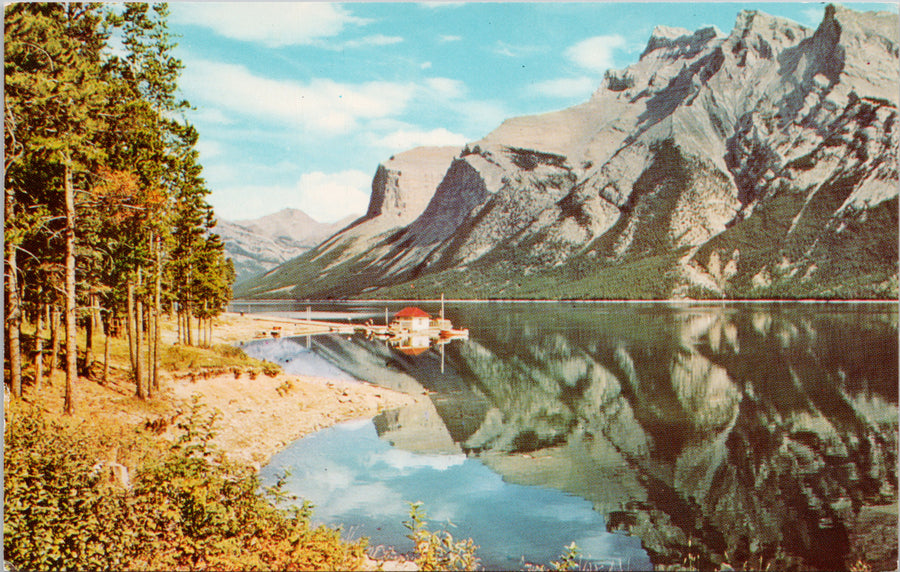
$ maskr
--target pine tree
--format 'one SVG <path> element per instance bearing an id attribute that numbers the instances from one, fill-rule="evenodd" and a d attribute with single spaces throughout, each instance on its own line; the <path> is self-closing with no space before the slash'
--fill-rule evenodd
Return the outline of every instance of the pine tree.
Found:
<path id="1" fill-rule="evenodd" d="M 136 391 L 139 397 L 149 397 L 155 385 L 156 357 L 158 353 L 158 322 L 162 299 L 161 280 L 163 253 L 159 250 L 162 244 L 157 238 L 167 233 L 170 215 L 173 180 L 174 150 L 178 143 L 179 124 L 172 118 L 188 104 L 176 97 L 177 80 L 183 65 L 170 54 L 175 45 L 167 28 L 168 7 L 164 4 L 125 4 L 122 13 L 112 18 L 112 22 L 121 29 L 125 54 L 111 59 L 108 67 L 117 80 L 118 121 L 116 132 L 110 133 L 111 165 L 117 173 L 128 172 L 133 178 L 128 194 L 133 216 L 126 217 L 128 230 L 119 238 L 120 273 L 111 288 L 113 292 L 131 291 L 134 295 L 125 299 L 127 316 L 133 317 L 135 327 L 128 329 Z M 140 358 L 143 351 L 141 342 L 143 314 L 139 307 L 148 307 L 148 353 L 150 357 L 149 378 L 145 385 Z M 118 308 L 124 300 L 120 297 L 107 300 L 107 304 Z M 135 282 L 139 274 L 148 276 L 140 288 Z"/>
<path id="2" fill-rule="evenodd" d="M 37 204 L 56 205 L 60 194 L 64 200 L 62 212 L 50 211 L 54 217 L 62 215 L 65 221 L 64 229 L 66 354 L 66 386 L 65 409 L 68 414 L 74 412 L 74 382 L 77 375 L 76 316 L 76 227 L 75 196 L 77 186 L 89 187 L 91 170 L 102 156 L 102 149 L 97 146 L 97 135 L 103 128 L 103 111 L 107 105 L 105 83 L 102 76 L 100 54 L 108 36 L 103 25 L 102 8 L 97 4 L 38 4 L 24 3 L 7 6 L 5 24 L 7 110 L 16 124 L 25 126 L 29 137 L 20 139 L 24 156 L 15 166 L 25 168 L 25 172 L 7 173 L 8 180 L 26 185 L 35 163 L 40 163 L 51 184 L 44 188 L 27 188 L 34 194 L 49 192 L 58 196 Z"/>
<path id="3" fill-rule="evenodd" d="M 127 315 L 137 395 L 148 398 L 158 387 L 159 315 L 164 305 L 176 302 L 189 344 L 191 317 L 209 322 L 227 303 L 234 274 L 218 237 L 210 233 L 215 223 L 196 149 L 198 131 L 181 116 L 188 105 L 177 96 L 177 81 L 183 64 L 171 55 L 175 44 L 167 27 L 167 5 L 31 4 L 8 5 L 5 12 L 5 214 L 6 310 L 5 335 L 12 393 L 19 396 L 22 390 L 21 328 L 26 309 L 31 318 L 46 313 L 51 329 L 50 373 L 55 367 L 60 334 L 58 307 L 65 302 L 66 412 L 73 412 L 78 352 L 75 344 L 79 313 L 88 339 L 85 349 L 86 369 L 92 373 L 94 340 L 101 334 L 108 337 L 111 325 Z M 111 26 L 119 29 L 125 50 L 118 56 L 106 49 Z M 147 318 L 147 344 L 142 343 L 142 319 Z M 148 356 L 146 380 L 142 370 L 142 355 Z M 108 355 L 104 360 L 104 380 L 108 369 Z"/>

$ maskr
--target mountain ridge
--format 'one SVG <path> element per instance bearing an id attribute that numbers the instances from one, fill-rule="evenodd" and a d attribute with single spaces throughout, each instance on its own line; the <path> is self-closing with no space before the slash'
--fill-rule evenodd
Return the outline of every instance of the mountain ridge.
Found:
<path id="1" fill-rule="evenodd" d="M 288 286 L 296 297 L 419 297 L 423 296 L 592 298 L 897 297 L 897 258 L 898 37 L 896 13 L 859 12 L 830 5 L 816 30 L 756 11 L 741 11 L 729 35 L 707 27 L 694 32 L 656 27 L 639 61 L 622 70 L 610 70 L 587 102 L 551 113 L 511 118 L 480 140 L 468 144 L 453 158 L 425 207 L 410 223 L 383 234 L 358 235 L 355 246 L 338 234 L 317 248 L 237 290 L 237 296 L 259 297 Z"/>
<path id="2" fill-rule="evenodd" d="M 346 217 L 333 223 L 321 223 L 313 219 L 300 209 L 284 208 L 277 212 L 254 219 L 248 219 L 233 221 L 219 219 L 213 232 L 219 235 L 225 246 L 226 255 L 231 258 L 235 266 L 237 283 L 267 271 L 313 248 L 338 230 L 345 227 L 357 217 Z"/>

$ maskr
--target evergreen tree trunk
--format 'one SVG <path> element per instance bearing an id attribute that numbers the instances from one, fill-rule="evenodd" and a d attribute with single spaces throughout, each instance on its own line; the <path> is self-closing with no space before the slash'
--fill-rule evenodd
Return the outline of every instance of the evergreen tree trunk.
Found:
<path id="1" fill-rule="evenodd" d="M 98 333 L 105 332 L 101 311 L 100 302 L 98 297 L 95 293 L 92 298 L 93 298 L 92 306 L 93 310 L 92 314 L 94 331 Z"/>
<path id="2" fill-rule="evenodd" d="M 21 330 L 21 312 L 17 278 L 18 270 L 16 264 L 16 247 L 7 243 L 6 248 L 7 252 L 6 273 L 6 294 L 7 298 L 6 313 L 6 333 L 8 349 L 8 356 L 10 367 L 10 385 L 13 396 L 22 397 L 22 372 L 20 336 Z"/>
<path id="3" fill-rule="evenodd" d="M 44 307 L 37 313 L 35 335 L 35 360 L 34 364 L 35 370 L 35 378 L 36 390 L 40 391 L 42 387 L 43 369 L 43 342 L 42 331 L 44 327 Z"/>
<path id="4" fill-rule="evenodd" d="M 86 341 L 85 350 L 85 370 L 89 371 L 93 360 L 94 338 L 94 330 L 93 311 L 89 308 L 85 326 Z M 89 298 L 89 303 L 92 303 L 92 298 Z"/>
<path id="5" fill-rule="evenodd" d="M 185 312 L 185 321 L 186 343 L 189 346 L 193 346 L 192 336 L 191 321 L 191 310 L 190 305 L 186 305 Z"/>
<path id="6" fill-rule="evenodd" d="M 147 376 L 145 387 L 145 392 L 148 399 L 153 397 L 153 374 L 154 352 L 154 346 L 153 341 L 155 336 L 154 331 L 154 314 L 155 306 L 148 303 L 145 312 L 147 351 L 147 360 L 146 362 Z M 149 238 L 150 253 L 153 254 L 155 243 L 153 236 L 153 232 L 151 230 Z"/>
<path id="7" fill-rule="evenodd" d="M 143 318 L 143 305 L 140 294 L 136 301 L 136 339 L 135 370 L 137 389 L 137 396 L 141 399 L 146 399 L 147 395 L 143 377 L 142 356 L 143 332 L 144 321 Z M 142 287 L 142 270 L 138 267 L 138 287 Z"/>
<path id="8" fill-rule="evenodd" d="M 203 334 L 205 346 L 207 348 L 211 347 L 211 341 L 208 334 L 209 330 L 209 325 L 210 319 L 208 305 L 208 301 L 204 299 L 203 309 L 203 313 L 204 317 L 202 322 L 203 326 Z"/>
<path id="9" fill-rule="evenodd" d="M 104 339 L 104 362 L 102 377 L 102 382 L 104 385 L 108 383 L 109 363 L 109 326 L 105 325 L 105 324 L 101 318 L 101 327 L 103 327 Z"/>
<path id="10" fill-rule="evenodd" d="M 159 321 L 161 313 L 161 277 L 162 271 L 161 248 L 161 241 L 159 237 L 156 237 L 156 270 L 154 294 L 154 322 L 153 355 L 152 378 L 151 384 L 153 389 L 158 391 L 159 387 L 159 382 L 158 375 L 160 334 L 159 325 Z"/>
<path id="11" fill-rule="evenodd" d="M 51 349 L 48 376 L 48 379 L 52 380 L 52 376 L 58 367 L 58 358 L 60 346 L 60 314 L 59 307 L 55 304 L 53 304 L 51 312 Z"/>
<path id="12" fill-rule="evenodd" d="M 22 370 L 20 337 L 21 325 L 21 311 L 18 286 L 18 277 L 16 245 L 7 239 L 5 243 L 6 275 L 6 311 L 5 330 L 10 371 L 10 385 L 12 394 L 16 397 L 22 397 L 22 383 L 21 374 Z M 7 185 L 5 193 L 5 220 L 8 225 L 14 216 L 15 195 L 13 190 Z"/>
<path id="13" fill-rule="evenodd" d="M 153 380 L 154 344 L 153 346 L 154 332 L 154 326 L 153 306 L 148 304 L 145 310 L 146 329 L 147 357 L 146 366 L 147 372 L 146 376 L 145 391 L 148 399 L 153 397 Z"/>
<path id="14" fill-rule="evenodd" d="M 97 305 L 98 303 L 96 294 L 91 294 L 89 298 L 90 307 L 88 311 L 86 326 L 86 351 L 85 366 L 89 371 L 93 362 L 95 336 L 99 329 L 98 324 L 99 322 Z"/>
<path id="15" fill-rule="evenodd" d="M 65 249 L 65 295 L 66 349 L 66 374 L 64 408 L 66 415 L 74 414 L 74 386 L 77 376 L 76 302 L 75 249 L 75 206 L 70 157 L 65 156 L 65 212 L 66 216 Z"/>
<path id="16" fill-rule="evenodd" d="M 129 277 L 127 284 L 127 301 L 126 326 L 129 350 L 129 356 L 132 373 L 134 374 L 136 370 L 135 355 L 135 338 L 136 340 L 134 308 L 135 307 L 134 290 L 134 286 Z"/>

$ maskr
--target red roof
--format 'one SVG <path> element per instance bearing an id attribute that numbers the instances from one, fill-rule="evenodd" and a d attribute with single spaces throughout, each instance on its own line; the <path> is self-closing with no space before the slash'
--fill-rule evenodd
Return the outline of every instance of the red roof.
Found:
<path id="1" fill-rule="evenodd" d="M 394 318 L 412 318 L 419 317 L 430 318 L 430 315 L 420 309 L 416 307 L 405 307 L 394 316 Z"/>

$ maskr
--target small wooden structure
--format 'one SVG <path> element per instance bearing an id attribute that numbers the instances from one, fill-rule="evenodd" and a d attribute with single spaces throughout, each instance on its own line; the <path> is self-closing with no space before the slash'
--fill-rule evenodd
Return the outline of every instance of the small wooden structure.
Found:
<path id="1" fill-rule="evenodd" d="M 422 310 L 416 307 L 405 307 L 393 316 L 394 317 L 389 327 L 390 330 L 395 330 L 413 332 L 417 332 L 429 330 L 431 326 L 431 316 Z"/>

